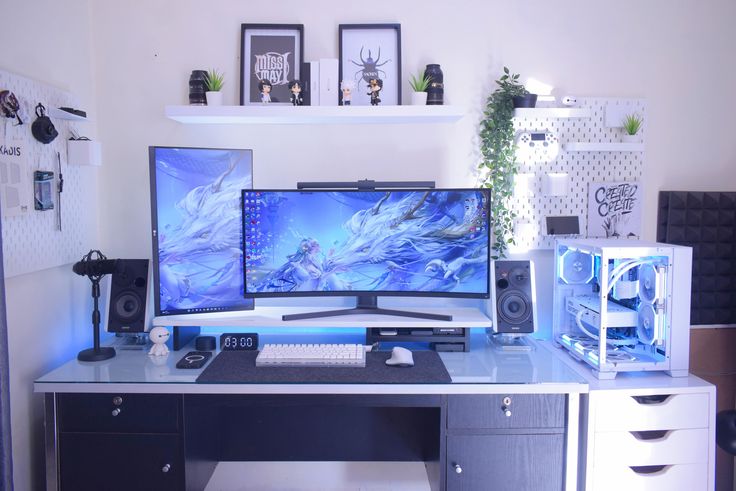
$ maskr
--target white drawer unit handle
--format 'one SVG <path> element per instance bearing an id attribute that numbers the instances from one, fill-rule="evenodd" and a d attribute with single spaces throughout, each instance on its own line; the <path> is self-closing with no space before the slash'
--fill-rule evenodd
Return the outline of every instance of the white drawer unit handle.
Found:
<path id="1" fill-rule="evenodd" d="M 648 442 L 662 441 L 666 440 L 671 432 L 668 430 L 651 430 L 649 431 L 630 431 L 631 435 L 637 440 L 642 441 L 650 441 Z"/>
<path id="2" fill-rule="evenodd" d="M 637 474 L 644 476 L 663 475 L 668 471 L 671 466 L 669 465 L 651 465 L 649 466 L 630 466 L 630 469 Z"/>
<path id="3" fill-rule="evenodd" d="M 161 469 L 163 473 L 167 473 L 169 472 L 171 467 L 170 464 L 165 464 Z"/>
<path id="4" fill-rule="evenodd" d="M 667 394 L 656 394 L 658 395 L 635 396 L 630 396 L 639 404 L 644 405 L 648 405 L 663 404 L 669 399 L 671 395 Z"/>
<path id="5" fill-rule="evenodd" d="M 458 464 L 456 462 L 453 466 L 454 470 L 456 474 L 461 474 L 463 471 L 462 467 Z"/>
<path id="6" fill-rule="evenodd" d="M 112 416 L 118 416 L 121 412 L 121 408 L 116 408 L 112 410 Z"/>

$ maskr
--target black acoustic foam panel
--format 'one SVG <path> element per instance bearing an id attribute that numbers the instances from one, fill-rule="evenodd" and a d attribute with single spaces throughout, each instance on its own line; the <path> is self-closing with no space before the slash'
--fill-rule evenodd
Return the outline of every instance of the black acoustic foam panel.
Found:
<path id="1" fill-rule="evenodd" d="M 736 324 L 736 192 L 712 192 L 660 191 L 659 196 L 657 227 L 657 241 L 662 242 L 693 247 L 691 315 L 691 325 Z"/>

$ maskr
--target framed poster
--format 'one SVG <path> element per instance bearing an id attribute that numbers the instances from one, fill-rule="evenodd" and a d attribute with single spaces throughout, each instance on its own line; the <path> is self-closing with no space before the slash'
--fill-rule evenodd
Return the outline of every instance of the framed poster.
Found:
<path id="1" fill-rule="evenodd" d="M 400 24 L 339 24 L 339 74 L 341 83 L 354 84 L 351 105 L 401 105 L 401 41 Z M 377 84 L 370 80 L 381 80 Z"/>
<path id="2" fill-rule="evenodd" d="M 291 80 L 300 79 L 303 60 L 303 24 L 241 24 L 241 72 L 240 105 L 261 104 L 265 102 L 283 105 L 290 105 L 290 92 L 287 86 Z"/>
<path id="3" fill-rule="evenodd" d="M 641 236 L 641 213 L 643 193 L 639 182 L 594 182 L 589 184 L 588 211 L 588 237 L 625 238 L 637 238 Z"/>

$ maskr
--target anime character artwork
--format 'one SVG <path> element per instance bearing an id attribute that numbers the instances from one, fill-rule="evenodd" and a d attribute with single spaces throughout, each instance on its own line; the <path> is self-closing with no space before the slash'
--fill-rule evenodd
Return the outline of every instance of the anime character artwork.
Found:
<path id="1" fill-rule="evenodd" d="M 247 308 L 253 302 L 243 298 L 242 256 L 242 233 L 240 195 L 242 189 L 252 187 L 252 152 L 247 150 L 156 148 L 156 209 L 159 281 L 159 305 L 162 313 L 210 311 L 223 307 L 233 308 L 237 306 Z"/>
<path id="2" fill-rule="evenodd" d="M 250 251 L 246 245 L 246 288 L 249 292 L 272 293 L 297 292 L 443 292 L 473 294 L 488 293 L 488 211 L 487 194 L 480 190 L 433 191 L 299 192 L 261 192 L 260 216 L 267 218 L 254 231 L 246 233 L 245 239 L 261 245 Z"/>

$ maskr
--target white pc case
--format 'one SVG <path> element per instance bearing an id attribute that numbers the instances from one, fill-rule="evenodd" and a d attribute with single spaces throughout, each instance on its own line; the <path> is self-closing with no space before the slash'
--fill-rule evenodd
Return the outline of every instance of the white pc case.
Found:
<path id="1" fill-rule="evenodd" d="M 553 296 L 553 334 L 555 342 L 576 358 L 590 365 L 599 379 L 613 379 L 619 371 L 664 371 L 675 377 L 688 375 L 692 248 L 659 243 L 613 239 L 571 239 L 557 241 L 555 248 L 555 280 Z"/>

